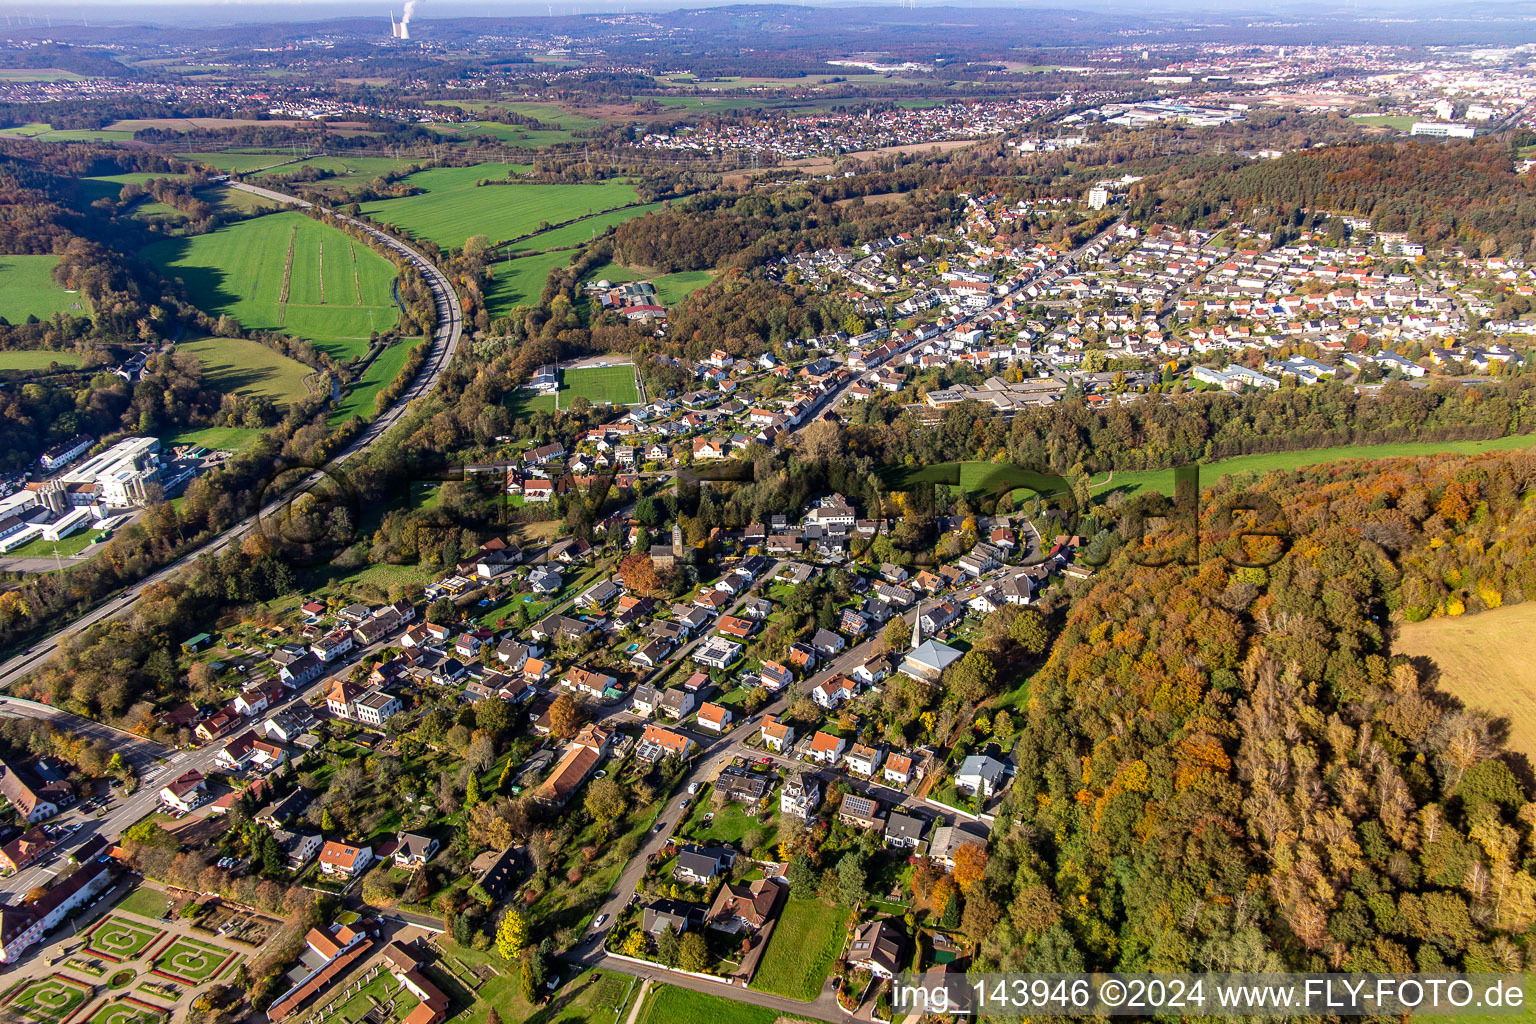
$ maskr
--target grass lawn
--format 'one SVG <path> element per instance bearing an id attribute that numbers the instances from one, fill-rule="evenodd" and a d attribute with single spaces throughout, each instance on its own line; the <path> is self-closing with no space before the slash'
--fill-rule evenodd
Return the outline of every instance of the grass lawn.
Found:
<path id="1" fill-rule="evenodd" d="M 392 296 L 394 265 L 341 232 L 293 211 L 237 222 L 209 234 L 157 242 L 143 252 L 168 275 L 183 279 L 195 303 L 212 315 L 230 314 L 246 328 L 281 331 L 311 340 L 337 358 L 352 358 L 367 351 L 370 333 L 394 327 L 400 314 Z"/>
<path id="2" fill-rule="evenodd" d="M 721 810 L 714 809 L 711 791 L 706 789 L 697 796 L 687 823 L 679 832 L 690 839 L 700 843 L 722 843 L 739 846 L 750 831 L 763 835 L 765 842 L 776 843 L 778 798 L 776 782 L 768 796 L 769 806 L 774 812 L 766 824 L 758 816 L 748 812 L 744 805 L 733 801 Z M 715 814 L 709 825 L 705 826 L 702 820 L 711 813 Z"/>
<path id="3" fill-rule="evenodd" d="M 162 441 L 168 448 L 175 445 L 194 444 L 215 450 L 240 451 L 248 447 L 267 431 L 255 428 L 223 427 L 207 427 L 209 428 L 186 429 L 162 436 Z"/>
<path id="4" fill-rule="evenodd" d="M 671 986 L 661 986 L 652 990 L 636 1024 L 676 1024 L 680 1022 L 708 1022 L 712 1024 L 773 1024 L 783 1016 L 779 1011 L 728 998 Z"/>
<path id="5" fill-rule="evenodd" d="M 65 368 L 78 367 L 81 363 L 81 357 L 77 353 L 43 350 L 13 350 L 0 352 L 0 370 L 13 370 L 28 371 L 45 370 L 55 363 Z"/>
<path id="6" fill-rule="evenodd" d="M 419 1004 L 419 999 L 387 972 L 381 972 L 337 1009 L 337 1021 L 355 1024 L 377 1005 L 386 1003 L 393 998 L 395 1007 L 393 1020 L 403 1020 L 406 1015 Z"/>
<path id="7" fill-rule="evenodd" d="M 73 1014 L 90 996 L 90 987 L 59 975 L 54 975 L 33 982 L 21 988 L 4 1006 L 5 1012 L 25 1019 L 49 1024 L 63 1020 Z"/>
<path id="8" fill-rule="evenodd" d="M 789 898 L 775 926 L 750 988 L 809 1002 L 818 996 L 842 947 L 848 910 L 815 899 L 805 900 Z"/>
<path id="9" fill-rule="evenodd" d="M 333 176 L 319 180 L 302 182 L 305 186 L 325 189 L 329 187 L 342 188 L 370 182 L 380 175 L 420 163 L 412 160 L 377 157 L 329 156 L 311 157 L 298 163 L 274 167 L 259 176 L 264 184 L 279 185 L 286 179 L 308 168 L 330 172 Z"/>
<path id="10" fill-rule="evenodd" d="M 151 920 L 160 920 L 170 906 L 170 900 L 160 891 L 140 886 L 121 901 L 115 909 L 133 914 Z"/>
<path id="11" fill-rule="evenodd" d="M 114 914 L 90 931 L 86 948 L 99 954 L 104 954 L 122 960 L 131 959 L 141 954 L 163 933 L 157 928 L 132 921 Z"/>
<path id="12" fill-rule="evenodd" d="M 309 395 L 303 379 L 313 372 L 310 367 L 255 341 L 237 338 L 207 337 L 178 343 L 177 348 L 192 353 L 203 363 L 209 381 L 222 392 L 254 396 L 267 396 L 280 408 Z"/>
<path id="13" fill-rule="evenodd" d="M 422 343 L 421 339 L 401 339 L 380 352 L 360 377 L 342 396 L 330 418 L 331 422 L 340 422 L 354 415 L 370 420 L 374 417 L 376 395 L 398 376 L 411 350 Z"/>
<path id="14" fill-rule="evenodd" d="M 447 953 L 468 968 L 484 964 L 492 965 L 500 974 L 485 981 L 477 992 L 475 1002 L 451 1019 L 452 1024 L 484 1024 L 491 1006 L 495 1006 L 503 1020 L 534 1022 L 538 1024 L 623 1024 L 641 988 L 641 980 L 613 971 L 588 971 L 566 981 L 542 1008 L 531 1007 L 521 999 L 518 967 L 502 960 L 492 951 L 477 951 L 453 943 L 444 935 L 438 940 Z M 563 980 L 570 973 L 570 965 L 561 964 L 557 967 Z"/>
<path id="15" fill-rule="evenodd" d="M 367 203 L 362 208 L 369 216 L 445 246 L 458 248 L 471 235 L 484 235 L 497 242 L 535 231 L 542 221 L 554 224 L 607 211 L 636 202 L 635 186 L 618 181 L 593 184 L 524 184 L 477 187 L 475 181 L 486 178 L 504 178 L 524 170 L 516 165 L 485 164 L 467 168 L 436 168 L 411 175 L 405 183 L 425 189 L 422 194 Z"/>
<path id="16" fill-rule="evenodd" d="M 514 419 L 519 419 L 531 412 L 539 411 L 556 412 L 556 396 L 551 394 L 536 394 L 532 391 L 520 390 L 508 396 L 507 403 L 508 410 Z"/>
<path id="17" fill-rule="evenodd" d="M 159 1024 L 166 1019 L 167 1014 L 161 1010 L 131 996 L 123 996 L 108 1001 L 96 1010 L 87 1020 L 87 1024 Z"/>
<path id="18" fill-rule="evenodd" d="M 594 404 L 634 405 L 639 403 L 634 367 L 631 363 L 618 366 L 597 366 L 562 370 L 557 402 L 558 408 L 569 408 L 574 398 L 583 397 Z"/>
<path id="19" fill-rule="evenodd" d="M 53 558 L 57 552 L 58 557 L 67 558 L 78 554 L 101 536 L 101 531 L 86 529 L 69 535 L 56 542 L 38 538 L 7 552 L 7 557 L 16 558 Z"/>
<path id="20" fill-rule="evenodd" d="M 230 956 L 232 951 L 216 945 L 185 937 L 179 937 L 154 960 L 154 970 L 196 983 L 201 983 L 212 977 Z"/>
<path id="21" fill-rule="evenodd" d="M 54 283 L 52 273 L 59 257 L 51 255 L 0 255 L 0 315 L 12 323 L 20 323 L 30 316 L 47 319 L 57 312 L 82 314 L 86 312 L 84 299 L 76 293 L 64 290 Z"/>
<path id="22" fill-rule="evenodd" d="M 1440 617 L 1403 624 L 1393 652 L 1430 658 L 1440 670 L 1439 687 L 1464 702 L 1469 708 L 1482 710 L 1509 722 L 1508 746 L 1536 762 L 1536 679 L 1529 671 L 1528 645 L 1536 622 L 1536 602 L 1528 602 L 1469 615 Z"/>
<path id="23" fill-rule="evenodd" d="M 568 265 L 575 254 L 569 251 L 556 251 L 542 254 L 509 259 L 494 266 L 494 277 L 484 294 L 487 307 L 492 316 L 504 316 L 517 306 L 532 305 L 538 301 L 553 269 Z"/>

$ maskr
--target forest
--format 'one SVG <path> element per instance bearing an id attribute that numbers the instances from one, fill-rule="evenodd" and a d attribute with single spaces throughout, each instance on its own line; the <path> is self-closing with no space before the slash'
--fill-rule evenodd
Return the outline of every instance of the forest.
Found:
<path id="1" fill-rule="evenodd" d="M 1123 551 L 1073 604 L 1045 667 L 1030 679 L 1026 718 L 1013 756 L 1019 770 L 984 875 L 964 896 L 986 969 L 1038 971 L 1116 970 L 1513 971 L 1527 965 L 1536 913 L 1530 767 L 1502 748 L 1500 727 L 1437 692 L 1433 673 L 1392 654 L 1393 616 L 1419 606 L 1454 616 L 1525 599 L 1536 585 L 1530 493 L 1536 482 L 1536 457 L 1517 454 L 1345 464 L 1267 476 L 1251 487 L 1277 502 L 1298 534 L 1290 552 L 1266 570 L 1242 569 L 1218 555 L 1191 567 L 1148 568 Z M 1199 524 L 1216 551 L 1233 538 L 1214 509 Z"/>

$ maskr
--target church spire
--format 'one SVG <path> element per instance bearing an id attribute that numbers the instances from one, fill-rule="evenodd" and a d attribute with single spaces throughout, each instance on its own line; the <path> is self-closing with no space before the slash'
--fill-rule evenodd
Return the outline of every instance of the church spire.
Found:
<path id="1" fill-rule="evenodd" d="M 921 599 L 917 605 L 917 610 L 911 637 L 911 649 L 915 650 L 920 646 L 921 640 Z"/>

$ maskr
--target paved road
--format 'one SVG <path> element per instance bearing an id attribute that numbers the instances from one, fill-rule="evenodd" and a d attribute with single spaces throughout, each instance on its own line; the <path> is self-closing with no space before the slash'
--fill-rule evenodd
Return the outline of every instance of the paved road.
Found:
<path id="1" fill-rule="evenodd" d="M 139 581 L 44 640 L 0 664 L 0 690 L 8 687 L 50 658 L 63 640 L 97 623 L 127 614 L 147 587 L 163 582 L 204 555 L 218 554 L 269 520 L 268 530 L 280 529 L 281 516 L 290 500 L 327 479 L 318 470 L 299 481 L 285 485 L 282 492 L 256 513 L 242 520 L 219 537 L 190 552 L 168 566 Z M 438 318 L 428 357 L 416 380 L 390 409 L 373 421 L 351 444 L 331 461 L 332 468 L 362 452 L 403 416 L 412 402 L 431 391 L 456 352 L 462 334 L 463 316 L 457 296 L 445 275 L 420 252 L 376 228 L 340 214 L 337 218 L 360 228 L 410 261 L 426 280 L 436 302 Z M 244 183 L 226 182 L 229 187 L 307 209 L 313 204 L 292 196 Z"/>

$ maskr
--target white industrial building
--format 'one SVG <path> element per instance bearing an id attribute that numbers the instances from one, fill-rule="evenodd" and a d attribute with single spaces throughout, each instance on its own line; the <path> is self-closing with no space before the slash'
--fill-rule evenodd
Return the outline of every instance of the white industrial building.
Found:
<path id="1" fill-rule="evenodd" d="M 63 474 L 60 479 L 69 488 L 74 504 L 98 504 L 114 508 L 123 508 L 147 503 L 150 498 L 150 486 L 161 481 L 160 440 L 154 437 L 130 437 L 121 441 Z"/>

